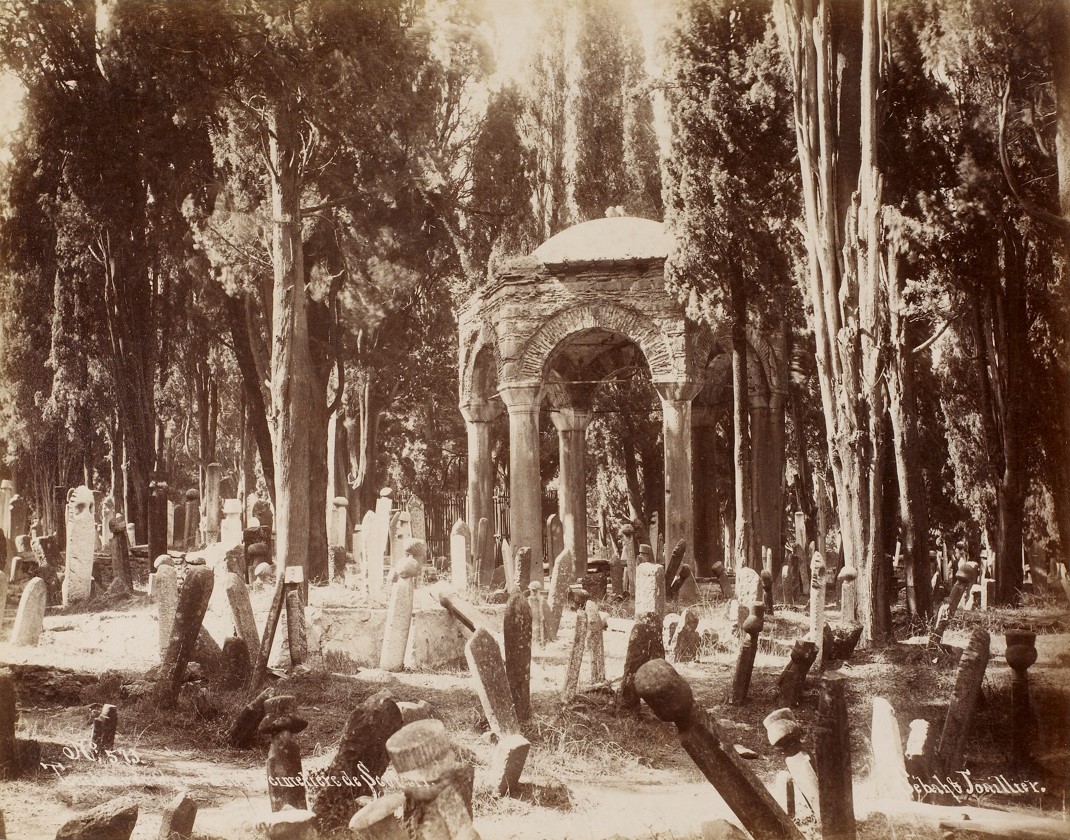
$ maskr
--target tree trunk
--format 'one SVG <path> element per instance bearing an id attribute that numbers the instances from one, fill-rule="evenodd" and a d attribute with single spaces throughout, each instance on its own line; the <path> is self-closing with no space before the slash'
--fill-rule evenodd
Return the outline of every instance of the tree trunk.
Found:
<path id="1" fill-rule="evenodd" d="M 299 121 L 285 97 L 280 95 L 268 101 L 268 128 L 270 139 L 270 172 L 271 176 L 273 291 L 271 373 L 272 414 L 275 422 L 273 441 L 277 545 L 276 561 L 280 571 L 292 565 L 307 572 L 309 521 L 309 432 L 313 397 L 309 383 L 313 374 L 308 341 L 300 204 L 300 152 Z"/>
<path id="2" fill-rule="evenodd" d="M 327 525 L 328 508 L 327 495 L 328 490 L 327 433 L 329 424 L 328 389 L 332 360 L 328 351 L 330 346 L 330 312 L 328 306 L 310 299 L 307 307 L 312 380 L 309 384 L 312 399 L 309 409 L 309 426 L 307 432 L 310 464 L 308 558 L 309 580 L 326 583 L 328 542 Z"/>
<path id="3" fill-rule="evenodd" d="M 752 494 L 753 475 L 750 448 L 749 409 L 749 393 L 747 363 L 748 347 L 746 330 L 747 322 L 747 302 L 745 285 L 742 277 L 735 275 L 730 279 L 731 331 L 731 354 L 733 407 L 733 456 L 735 499 L 735 549 L 737 570 L 745 567 L 760 570 L 763 566 L 753 543 L 754 508 Z"/>
<path id="4" fill-rule="evenodd" d="M 928 528 L 928 507 L 925 487 L 921 475 L 912 351 L 905 318 L 900 318 L 903 305 L 898 253 L 889 253 L 887 284 L 888 288 L 891 347 L 888 370 L 888 389 L 890 416 L 899 492 L 899 511 L 902 554 L 906 573 L 907 603 L 910 613 L 927 623 L 932 615 L 931 575 L 927 542 Z"/>
<path id="5" fill-rule="evenodd" d="M 242 382 L 248 421 L 254 436 L 264 478 L 273 503 L 275 499 L 274 469 L 271 432 L 268 422 L 263 391 L 261 385 L 265 380 L 256 362 L 246 305 L 241 299 L 225 295 L 224 300 L 232 346 Z"/>
<path id="6" fill-rule="evenodd" d="M 793 80 L 796 135 L 801 169 L 809 267 L 806 291 L 810 301 L 830 465 L 834 480 L 844 560 L 858 570 L 857 592 L 863 644 L 884 641 L 890 630 L 890 610 L 886 587 L 880 585 L 884 573 L 881 515 L 883 487 L 885 393 L 883 384 L 887 339 L 887 298 L 881 294 L 882 251 L 881 184 L 877 158 L 877 97 L 880 80 L 878 0 L 864 0 L 859 53 L 855 5 L 825 1 L 781 0 L 779 12 Z M 858 190 L 848 202 L 843 193 L 855 182 Z M 832 5 L 838 13 L 834 28 Z M 855 78 L 861 80 L 853 97 Z"/>

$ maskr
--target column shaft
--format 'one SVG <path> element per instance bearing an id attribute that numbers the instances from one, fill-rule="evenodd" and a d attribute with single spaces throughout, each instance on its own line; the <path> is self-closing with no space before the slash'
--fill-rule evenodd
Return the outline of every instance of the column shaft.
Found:
<path id="1" fill-rule="evenodd" d="M 576 577 L 582 577 L 586 572 L 588 556 L 587 547 L 586 470 L 586 430 L 591 418 L 590 412 L 571 409 L 553 411 L 552 418 L 558 431 L 560 464 L 559 497 L 559 513 L 562 523 L 565 548 L 570 550 L 574 561 L 574 572 Z"/>

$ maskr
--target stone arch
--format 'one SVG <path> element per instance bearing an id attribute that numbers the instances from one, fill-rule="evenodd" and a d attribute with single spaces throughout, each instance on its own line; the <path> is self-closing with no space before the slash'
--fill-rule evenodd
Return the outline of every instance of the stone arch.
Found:
<path id="1" fill-rule="evenodd" d="M 460 376 L 459 375 L 460 404 L 464 405 L 474 399 L 488 400 L 496 396 L 496 389 L 487 391 L 485 377 L 488 373 L 492 373 L 493 382 L 489 383 L 492 387 L 502 378 L 503 364 L 496 335 L 489 321 L 484 321 L 480 326 L 479 330 L 469 334 L 467 341 L 463 345 Z M 487 369 L 491 363 L 493 366 L 491 370 Z"/>
<path id="2" fill-rule="evenodd" d="M 562 309 L 546 320 L 528 340 L 515 361 L 506 364 L 504 373 L 510 381 L 537 381 L 543 379 L 548 362 L 559 345 L 571 336 L 590 329 L 599 329 L 620 334 L 636 343 L 646 359 L 653 380 L 668 380 L 685 375 L 685 359 L 676 358 L 671 345 L 652 320 L 636 310 L 608 301 L 601 301 Z"/>
<path id="3" fill-rule="evenodd" d="M 787 384 L 784 380 L 774 347 L 754 326 L 747 326 L 747 343 L 753 352 L 764 380 L 762 384 L 768 390 L 769 394 L 786 392 Z M 731 328 L 727 325 L 721 325 L 716 330 L 704 329 L 697 335 L 693 348 L 692 358 L 698 371 L 704 371 L 712 357 L 719 352 L 731 352 Z"/>

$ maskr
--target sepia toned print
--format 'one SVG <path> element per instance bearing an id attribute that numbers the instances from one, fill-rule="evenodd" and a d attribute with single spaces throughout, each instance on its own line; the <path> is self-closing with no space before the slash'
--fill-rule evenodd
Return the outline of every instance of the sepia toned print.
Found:
<path id="1" fill-rule="evenodd" d="M 0 4 L 0 838 L 159 839 L 620 840 L 1070 837 L 1070 2 L 1062 0 L 7 0 Z"/>

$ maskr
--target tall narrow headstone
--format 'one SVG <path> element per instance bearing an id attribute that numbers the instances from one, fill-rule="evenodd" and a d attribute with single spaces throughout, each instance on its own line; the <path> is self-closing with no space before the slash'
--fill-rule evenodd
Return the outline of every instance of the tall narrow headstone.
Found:
<path id="1" fill-rule="evenodd" d="M 636 547 L 633 527 L 629 524 L 622 529 L 622 541 L 621 562 L 623 566 L 623 574 L 624 578 L 622 588 L 618 594 L 626 592 L 634 592 L 635 576 L 635 568 L 637 561 Z"/>
<path id="2" fill-rule="evenodd" d="M 377 501 L 374 518 L 369 538 L 365 544 L 368 573 L 368 592 L 371 599 L 378 602 L 383 601 L 383 591 L 385 567 L 385 558 L 388 546 L 392 505 L 392 488 L 383 488 Z"/>
<path id="3" fill-rule="evenodd" d="M 605 666 L 604 641 L 603 633 L 604 629 L 604 620 L 599 610 L 597 602 L 589 599 L 584 607 L 587 617 L 587 649 L 589 657 L 590 679 L 591 685 L 600 685 L 606 681 Z"/>
<path id="4" fill-rule="evenodd" d="M 555 640 L 557 636 L 564 608 L 567 601 L 572 573 L 573 559 L 570 550 L 564 549 L 556 557 L 551 575 L 550 590 L 548 595 L 549 619 L 545 628 L 546 635 L 549 640 Z"/>
<path id="5" fill-rule="evenodd" d="M 561 696 L 562 703 L 566 705 L 570 703 L 575 696 L 578 688 L 583 655 L 587 633 L 587 616 L 585 611 L 577 611 L 575 620 L 573 641 L 567 666 L 565 680 Z"/>
<path id="6" fill-rule="evenodd" d="M 816 552 L 813 556 L 811 564 L 810 613 L 810 638 L 817 646 L 818 650 L 816 662 L 819 670 L 823 664 L 826 586 L 826 568 L 820 552 Z"/>
<path id="7" fill-rule="evenodd" d="M 200 514 L 199 495 L 197 488 L 190 488 L 185 495 L 184 518 L 184 527 L 181 547 L 188 550 L 196 547 L 199 542 Z"/>
<path id="8" fill-rule="evenodd" d="M 462 521 L 458 520 L 454 525 L 450 537 L 450 556 L 451 582 L 454 587 L 463 593 L 468 587 L 468 542 L 464 532 L 467 528 Z"/>
<path id="9" fill-rule="evenodd" d="M 409 515 L 412 538 L 427 541 L 426 508 L 424 503 L 417 495 L 410 496 L 406 505 L 407 511 Z"/>
<path id="10" fill-rule="evenodd" d="M 167 552 L 167 523 L 168 485 L 162 476 L 158 475 L 153 478 L 148 501 L 147 520 L 148 531 L 147 535 L 148 557 L 155 557 Z"/>
<path id="11" fill-rule="evenodd" d="M 528 720 L 531 714 L 530 697 L 530 675 L 532 632 L 532 613 L 527 600 L 520 590 L 514 590 L 511 594 L 505 608 L 503 623 L 504 657 L 507 677 L 517 716 L 520 721 Z"/>
<path id="12" fill-rule="evenodd" d="M 508 590 L 517 586 L 517 576 L 515 564 L 510 543 L 508 539 L 503 536 L 501 544 L 501 550 L 506 588 Z"/>
<path id="13" fill-rule="evenodd" d="M 555 513 L 547 517 L 545 528 L 545 537 L 548 556 L 557 558 L 564 549 L 564 540 L 563 527 L 559 515 Z"/>
<path id="14" fill-rule="evenodd" d="M 517 549 L 515 556 L 516 580 L 516 585 L 522 591 L 526 591 L 532 579 L 531 558 L 531 551 L 530 547 L 524 546 Z M 541 581 L 541 573 L 539 578 Z"/>
<path id="15" fill-rule="evenodd" d="M 477 569 L 478 585 L 482 587 L 490 587 L 495 565 L 493 533 L 488 519 L 484 517 L 478 521 L 475 537 L 474 561 Z"/>
<path id="16" fill-rule="evenodd" d="M 0 628 L 3 627 L 6 609 L 6 603 L 9 579 L 7 574 L 0 570 Z"/>
<path id="17" fill-rule="evenodd" d="M 337 496 L 332 499 L 331 528 L 329 540 L 330 545 L 346 547 L 347 543 L 348 525 L 348 512 L 349 500 L 344 496 Z"/>
<path id="18" fill-rule="evenodd" d="M 66 573 L 62 588 L 64 606 L 84 600 L 90 597 L 96 537 L 94 511 L 94 496 L 87 486 L 83 485 L 71 491 L 66 510 Z"/>
<path id="19" fill-rule="evenodd" d="M 397 576 L 391 587 L 384 627 L 384 636 L 379 666 L 383 671 L 399 671 L 403 670 L 405 653 L 411 627 L 415 581 L 422 569 L 418 560 L 411 556 L 404 556 L 394 564 L 394 570 Z"/>
<path id="20" fill-rule="evenodd" d="M 158 613 L 158 636 L 161 659 L 165 654 L 170 640 L 178 598 L 178 583 L 176 571 L 172 565 L 162 564 L 155 571 L 155 597 Z"/>
<path id="21" fill-rule="evenodd" d="M 222 472 L 222 466 L 216 462 L 207 465 L 205 470 L 204 529 L 206 544 L 211 545 L 219 541 L 220 535 L 221 509 L 220 487 Z"/>
<path id="22" fill-rule="evenodd" d="M 131 593 L 133 589 L 131 572 L 129 560 L 129 546 L 125 520 L 121 515 L 117 515 L 111 519 L 110 528 L 112 539 L 112 571 L 114 579 L 118 579 L 124 592 Z"/>

